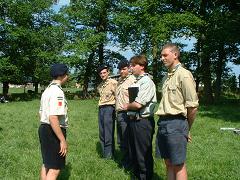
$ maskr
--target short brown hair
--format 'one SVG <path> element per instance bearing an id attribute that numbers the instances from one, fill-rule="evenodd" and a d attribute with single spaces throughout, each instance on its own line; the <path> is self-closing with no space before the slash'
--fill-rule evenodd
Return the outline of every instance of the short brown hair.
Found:
<path id="1" fill-rule="evenodd" d="M 163 50 L 168 48 L 172 50 L 170 51 L 176 53 L 179 60 L 180 60 L 180 51 L 177 45 L 178 44 L 172 43 L 168 43 L 164 45 L 162 49 Z"/>
<path id="2" fill-rule="evenodd" d="M 146 56 L 142 55 L 135 55 L 137 56 L 133 56 L 130 60 L 130 63 L 134 65 L 139 64 L 137 65 L 144 66 L 144 69 L 146 72 L 148 64 L 148 60 L 147 60 Z"/>

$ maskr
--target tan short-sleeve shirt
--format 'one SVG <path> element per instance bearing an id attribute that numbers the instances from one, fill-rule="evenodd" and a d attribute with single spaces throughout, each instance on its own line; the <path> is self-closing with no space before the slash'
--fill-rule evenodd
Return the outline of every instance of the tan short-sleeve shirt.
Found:
<path id="1" fill-rule="evenodd" d="M 128 87 L 134 83 L 136 79 L 133 75 L 130 75 L 125 78 L 120 78 L 117 85 L 116 94 L 116 111 L 122 111 L 123 109 L 123 105 L 129 103 L 129 98 Z"/>
<path id="2" fill-rule="evenodd" d="M 106 81 L 102 81 L 99 85 L 98 88 L 97 88 L 100 95 L 99 103 L 98 104 L 99 106 L 106 105 L 115 105 L 115 94 L 117 83 L 117 81 L 113 79 L 107 79 Z"/>
<path id="3" fill-rule="evenodd" d="M 196 91 L 196 85 L 193 77 L 190 71 L 187 70 L 180 65 L 170 73 L 169 73 L 165 76 L 163 80 L 162 91 L 162 98 L 157 112 L 155 113 L 158 115 L 172 115 L 181 114 L 187 117 L 187 108 L 190 107 L 198 107 L 198 99 Z"/>

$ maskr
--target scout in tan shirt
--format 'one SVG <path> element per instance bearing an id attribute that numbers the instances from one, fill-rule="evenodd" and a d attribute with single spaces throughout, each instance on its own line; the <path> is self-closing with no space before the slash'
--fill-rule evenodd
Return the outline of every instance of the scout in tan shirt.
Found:
<path id="1" fill-rule="evenodd" d="M 189 132 L 196 115 L 198 104 L 198 98 L 196 92 L 195 86 L 195 82 L 192 75 L 189 71 L 182 67 L 179 60 L 180 56 L 180 52 L 178 48 L 175 44 L 169 43 L 163 47 L 161 54 L 162 61 L 168 69 L 168 74 L 164 77 L 163 81 L 162 90 L 162 98 L 158 110 L 155 114 L 159 115 L 158 127 L 158 131 L 156 141 L 156 146 L 160 152 L 162 158 L 164 158 L 167 171 L 167 175 L 168 179 L 185 180 L 187 179 L 186 158 L 186 152 L 187 142 L 192 140 L 189 134 Z"/>
<path id="2" fill-rule="evenodd" d="M 117 81 L 113 79 L 109 79 L 109 73 L 108 66 L 103 65 L 98 68 L 98 73 L 102 80 L 102 81 L 98 87 L 98 91 L 100 95 L 99 104 L 99 135 L 103 156 L 105 158 L 112 158 L 114 150 L 114 132 L 115 122 L 114 124 L 115 116 L 115 93 L 117 82 Z"/>
<path id="3" fill-rule="evenodd" d="M 129 149 L 129 120 L 127 115 L 127 111 L 123 109 L 124 104 L 130 103 L 129 102 L 129 98 L 128 87 L 133 84 L 136 78 L 128 72 L 130 71 L 129 65 L 129 61 L 125 60 L 122 60 L 118 65 L 120 76 L 117 86 L 116 93 L 116 101 L 117 121 L 117 142 L 118 142 L 123 159 L 122 160 L 122 164 L 124 168 L 128 169 L 131 167 L 131 163 L 130 158 L 131 157 Z"/>

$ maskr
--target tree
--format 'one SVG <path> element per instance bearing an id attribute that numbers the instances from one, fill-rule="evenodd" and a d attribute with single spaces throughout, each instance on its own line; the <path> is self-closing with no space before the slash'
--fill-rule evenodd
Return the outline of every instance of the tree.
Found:
<path id="1" fill-rule="evenodd" d="M 129 46 L 137 53 L 144 54 L 149 57 L 154 80 L 155 84 L 159 83 L 160 78 L 159 77 L 159 63 L 157 62 L 159 58 L 160 49 L 163 44 L 169 41 L 174 37 L 183 36 L 191 36 L 192 31 L 203 22 L 195 15 L 190 12 L 192 11 L 184 11 L 176 5 L 171 1 L 159 1 L 153 0 L 149 1 L 145 0 L 138 1 L 121 1 L 119 8 L 115 15 L 115 22 L 117 26 L 118 30 L 114 31 L 120 43 L 123 48 Z"/>
<path id="2" fill-rule="evenodd" d="M 76 0 L 71 2 L 70 6 L 66 8 L 63 12 L 66 16 L 67 20 L 66 24 L 68 28 L 67 36 L 68 38 L 68 42 L 65 47 L 65 51 L 69 53 L 68 60 L 74 67 L 79 73 L 78 80 L 83 82 L 83 88 L 84 96 L 88 96 L 87 95 L 88 82 L 94 77 L 99 77 L 96 73 L 96 69 L 99 65 L 104 63 L 109 65 L 112 67 L 120 60 L 124 58 L 117 52 L 112 51 L 107 49 L 106 46 L 110 43 L 111 39 L 111 34 L 113 24 L 111 24 L 111 14 L 114 9 L 115 1 L 111 0 L 99 0 L 95 1 L 91 0 Z"/>
<path id="3" fill-rule="evenodd" d="M 14 68 L 10 71 L 10 74 L 4 73 L 1 77 L 1 81 L 6 85 L 9 83 L 13 83 L 24 84 L 26 79 L 31 79 L 35 86 L 35 91 L 37 92 L 38 83 L 44 81 L 43 77 L 40 77 L 40 70 L 44 72 L 43 75 L 49 68 L 45 68 L 54 61 L 57 61 L 58 53 L 64 39 L 63 32 L 56 23 L 54 13 L 50 8 L 52 1 L 47 1 L 43 0 L 37 1 L 9 1 L 5 0 L 0 3 L 1 9 L 1 22 L 2 22 L 0 34 L 1 34 L 0 39 L 2 45 L 0 50 L 1 54 L 1 57 L 5 59 L 1 64 L 4 69 L 11 67 Z M 8 86 L 3 86 L 4 92 L 7 93 L 7 87 Z M 11 74 L 15 68 L 16 66 L 19 71 L 14 71 L 14 74 Z M 16 78 L 8 78 L 12 76 Z M 5 67 L 6 65 L 10 67 Z"/>

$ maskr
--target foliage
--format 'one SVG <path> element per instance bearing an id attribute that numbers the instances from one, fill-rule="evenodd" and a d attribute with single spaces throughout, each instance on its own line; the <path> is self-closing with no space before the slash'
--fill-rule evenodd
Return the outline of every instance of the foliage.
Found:
<path id="1" fill-rule="evenodd" d="M 17 1 L 9 0 L 1 0 L 0 5 L 0 81 L 5 84 L 12 83 L 24 84 L 29 81 L 46 85 L 50 79 L 48 75 L 50 65 L 55 62 L 63 62 L 69 65 L 77 81 L 83 83 L 85 91 L 89 82 L 94 79 L 98 80 L 96 70 L 99 64 L 105 63 L 114 68 L 119 61 L 125 58 L 116 49 L 123 50 L 130 48 L 137 54 L 144 54 L 148 57 L 150 70 L 153 75 L 154 81 L 157 85 L 161 80 L 164 69 L 159 62 L 160 50 L 163 44 L 176 38 L 196 38 L 197 41 L 192 52 L 182 54 L 182 59 L 185 65 L 192 70 L 198 84 L 203 83 L 205 96 L 207 100 L 213 101 L 213 94 L 218 98 L 224 85 L 223 77 L 229 74 L 227 66 L 229 61 L 239 65 L 239 43 L 240 38 L 238 30 L 240 19 L 239 3 L 235 1 L 216 0 L 212 1 L 168 0 L 96 0 L 72 0 L 69 5 L 56 12 L 51 9 L 52 0 L 21 0 Z M 215 84 L 212 84 L 214 78 Z"/>

